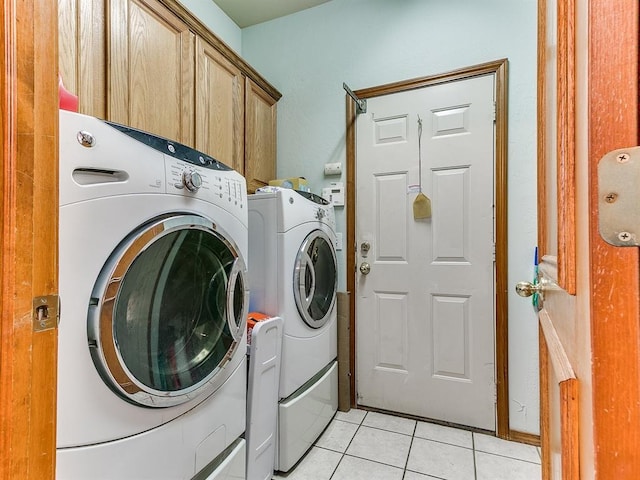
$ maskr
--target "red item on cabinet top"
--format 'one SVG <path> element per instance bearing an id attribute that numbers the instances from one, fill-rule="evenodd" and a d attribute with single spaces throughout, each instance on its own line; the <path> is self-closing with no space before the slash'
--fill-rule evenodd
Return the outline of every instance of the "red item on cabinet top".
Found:
<path id="1" fill-rule="evenodd" d="M 59 75 L 59 108 L 62 109 L 71 111 L 78 112 L 78 97 L 72 93 L 67 90 L 64 86 L 63 81 L 61 75 Z"/>

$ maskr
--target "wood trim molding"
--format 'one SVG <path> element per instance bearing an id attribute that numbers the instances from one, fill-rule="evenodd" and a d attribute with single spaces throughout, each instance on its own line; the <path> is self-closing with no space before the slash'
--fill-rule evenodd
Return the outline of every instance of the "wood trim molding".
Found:
<path id="1" fill-rule="evenodd" d="M 562 452 L 562 480 L 580 480 L 580 450 L 579 427 L 580 420 L 579 415 L 579 381 L 574 378 L 570 378 L 560 383 L 561 436 Z"/>
<path id="2" fill-rule="evenodd" d="M 557 382 L 559 386 L 561 460 L 563 480 L 578 480 L 580 476 L 579 460 L 580 462 L 579 415 L 579 382 L 549 315 L 544 308 L 539 313 L 541 401 L 542 479 L 546 480 L 551 478 L 551 447 L 550 416 L 549 381 Z"/>
<path id="3" fill-rule="evenodd" d="M 356 263 L 356 241 L 355 237 L 356 215 L 356 193 L 355 189 L 356 173 L 356 110 L 354 102 L 349 96 L 345 94 L 346 116 L 346 187 L 347 191 L 346 218 L 346 289 L 350 292 L 349 307 L 349 327 L 350 337 L 349 341 L 350 357 L 349 369 L 350 373 L 350 400 L 353 407 L 357 406 L 356 377 L 356 360 L 355 353 L 356 343 L 355 328 L 356 314 L 355 309 L 356 279 L 355 273 Z"/>
<path id="4" fill-rule="evenodd" d="M 49 479 L 55 477 L 57 350 L 57 328 L 34 333 L 32 325 L 32 301 L 35 296 L 57 294 L 58 194 L 58 82 L 57 2 L 26 1 L 2 3 L 2 97 L 0 108 L 2 119 L 2 207 L 3 219 L 0 239 L 2 246 L 0 285 L 2 289 L 0 327 L 0 479 Z"/>
<path id="5" fill-rule="evenodd" d="M 558 0 L 557 25 L 557 107 L 556 111 L 557 119 L 557 190 L 563 192 L 563 198 L 557 204 L 558 234 L 558 284 L 571 295 L 576 295 L 576 228 L 575 205 L 576 200 L 575 153 L 576 144 L 575 131 L 575 74 L 575 0 Z"/>
<path id="6" fill-rule="evenodd" d="M 541 455 L 541 476 L 542 480 L 551 480 L 551 462 L 550 447 L 551 443 L 550 420 L 549 373 L 548 363 L 548 350 L 543 331 L 542 326 L 538 323 L 539 355 L 540 401 L 540 433 Z"/>
<path id="7" fill-rule="evenodd" d="M 510 430 L 509 436 L 509 440 L 521 443 L 523 443 L 535 446 L 540 446 L 540 436 L 535 434 L 513 430 Z"/>
<path id="8" fill-rule="evenodd" d="M 547 74 L 546 64 L 547 60 L 545 45 L 547 36 L 547 27 L 546 18 L 547 0 L 538 0 L 537 69 L 537 140 L 537 205 L 538 227 L 538 253 L 540 258 L 549 253 L 547 223 L 547 189 L 546 185 L 547 161 L 546 156 L 547 132 L 546 111 L 547 91 L 545 79 Z"/>
<path id="9" fill-rule="evenodd" d="M 640 479 L 640 407 L 640 353 L 639 252 L 637 248 L 614 247 L 604 242 L 599 233 L 597 173 L 598 162 L 607 151 L 638 144 L 638 30 L 639 6 L 637 0 L 589 0 L 589 57 L 588 61 L 589 81 L 587 87 L 589 117 L 588 142 L 590 223 L 589 230 L 591 249 L 590 279 L 591 293 L 591 327 L 594 449 L 597 479 Z"/>
<path id="10" fill-rule="evenodd" d="M 576 379 L 575 373 L 560 339 L 555 329 L 547 311 L 544 309 L 539 312 L 539 321 L 545 340 L 548 351 L 548 357 L 552 365 L 555 376 L 559 383 L 572 379 Z"/>
<path id="11" fill-rule="evenodd" d="M 509 417 L 508 363 L 508 282 L 507 203 L 507 155 L 508 137 L 507 58 L 493 61 L 436 75 L 412 79 L 359 90 L 355 92 L 358 97 L 365 99 L 494 73 L 496 77 L 496 153 L 495 164 L 496 226 L 496 361 L 497 415 L 497 435 L 502 438 L 510 438 Z M 351 364 L 351 405 L 356 406 L 356 376 L 355 353 L 356 320 L 355 305 L 355 277 L 356 265 L 355 256 L 356 234 L 355 230 L 356 202 L 355 182 L 356 160 L 356 137 L 355 132 L 356 112 L 352 100 L 346 94 L 346 107 L 347 219 L 346 257 L 347 290 L 351 292 L 350 300 Z"/>

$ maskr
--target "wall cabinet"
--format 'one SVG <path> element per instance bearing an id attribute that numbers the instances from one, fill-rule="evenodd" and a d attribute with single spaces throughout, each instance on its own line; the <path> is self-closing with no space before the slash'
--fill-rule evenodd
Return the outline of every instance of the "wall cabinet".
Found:
<path id="1" fill-rule="evenodd" d="M 247 79 L 246 84 L 245 106 L 246 120 L 245 176 L 247 180 L 248 190 L 252 192 L 265 185 L 276 176 L 276 163 L 270 160 L 276 158 L 276 101 L 256 85 L 251 79 Z"/>
<path id="2" fill-rule="evenodd" d="M 84 113 L 128 125 L 178 141 L 204 152 L 244 174 L 250 193 L 276 176 L 276 103 L 281 94 L 175 0 L 59 0 L 59 68 L 67 88 L 79 96 L 79 110 Z"/>
<path id="3" fill-rule="evenodd" d="M 198 37 L 196 62 L 197 66 L 196 91 L 196 131 L 195 148 L 205 152 L 242 173 L 245 171 L 245 160 L 244 156 L 245 144 L 245 110 L 244 106 L 245 90 L 245 78 L 240 69 L 226 58 L 208 43 Z M 269 158 L 275 159 L 275 155 Z"/>
<path id="4" fill-rule="evenodd" d="M 189 145 L 194 146 L 194 66 L 195 36 L 186 24 L 156 0 L 111 0 L 109 4 L 108 47 L 107 53 L 108 89 L 108 114 L 109 120 L 153 133 Z"/>

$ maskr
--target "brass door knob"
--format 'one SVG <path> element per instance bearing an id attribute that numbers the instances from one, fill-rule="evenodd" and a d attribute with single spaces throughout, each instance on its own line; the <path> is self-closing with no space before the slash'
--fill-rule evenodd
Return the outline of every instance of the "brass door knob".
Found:
<path id="1" fill-rule="evenodd" d="M 515 287 L 516 292 L 519 296 L 524 297 L 529 297 L 537 293 L 541 293 L 543 288 L 542 289 L 542 284 L 534 284 L 530 282 L 523 281 L 517 283 Z"/>
<path id="2" fill-rule="evenodd" d="M 370 273 L 371 269 L 370 263 L 364 262 L 360 265 L 359 269 L 362 275 L 367 275 Z"/>

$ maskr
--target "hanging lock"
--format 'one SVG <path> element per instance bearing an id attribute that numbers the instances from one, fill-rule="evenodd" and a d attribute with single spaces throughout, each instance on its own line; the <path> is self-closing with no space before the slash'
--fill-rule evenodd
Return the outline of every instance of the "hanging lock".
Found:
<path id="1" fill-rule="evenodd" d="M 60 316 L 60 301 L 58 295 L 49 295 L 47 296 L 41 296 L 33 298 L 33 308 L 32 312 L 33 316 L 33 331 L 36 332 L 44 331 L 57 328 Z"/>

